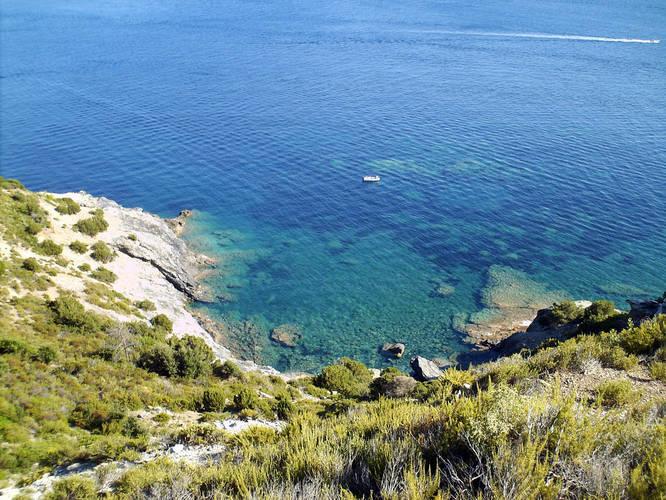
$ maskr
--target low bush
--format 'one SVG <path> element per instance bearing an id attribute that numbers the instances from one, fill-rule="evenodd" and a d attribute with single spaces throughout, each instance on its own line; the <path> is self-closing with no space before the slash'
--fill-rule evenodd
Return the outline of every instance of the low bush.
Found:
<path id="1" fill-rule="evenodd" d="M 551 311 L 553 317 L 558 324 L 564 324 L 581 319 L 583 315 L 583 308 L 579 306 L 573 301 L 564 301 L 562 302 L 553 304 Z"/>
<path id="2" fill-rule="evenodd" d="M 173 324 L 171 320 L 167 316 L 163 314 L 158 314 L 153 317 L 150 321 L 155 329 L 160 329 L 167 333 L 172 333 L 173 329 Z"/>
<path id="3" fill-rule="evenodd" d="M 92 313 L 85 310 L 84 307 L 73 295 L 64 293 L 54 300 L 49 303 L 49 307 L 54 316 L 54 322 L 60 325 L 67 326 L 86 331 L 98 331 L 101 327 L 101 323 L 98 317 Z"/>
<path id="4" fill-rule="evenodd" d="M 62 246 L 57 244 L 51 240 L 47 239 L 39 243 L 38 248 L 39 253 L 43 255 L 52 256 L 56 256 L 61 254 L 63 249 Z"/>
<path id="5" fill-rule="evenodd" d="M 614 303 L 607 300 L 600 300 L 594 302 L 583 311 L 583 319 L 582 328 L 586 330 L 594 329 L 600 324 L 617 314 Z"/>
<path id="6" fill-rule="evenodd" d="M 96 270 L 91 273 L 91 277 L 105 283 L 111 284 L 117 280 L 117 275 L 108 269 L 99 266 Z"/>
<path id="7" fill-rule="evenodd" d="M 200 338 L 191 336 L 186 336 L 180 339 L 172 338 L 170 341 L 178 371 L 179 376 L 187 378 L 197 378 L 208 375 L 212 372 L 212 363 L 214 359 L 213 353 L 209 346 Z"/>
<path id="8" fill-rule="evenodd" d="M 255 391 L 251 389 L 247 388 L 242 388 L 233 398 L 234 408 L 239 411 L 250 409 L 251 410 L 256 408 L 258 404 L 258 397 Z"/>
<path id="9" fill-rule="evenodd" d="M 623 331 L 620 337 L 620 344 L 627 352 L 635 354 L 649 354 L 666 345 L 666 315 L 661 315 L 651 320 L 647 321 L 638 326 L 631 326 Z"/>
<path id="10" fill-rule="evenodd" d="M 79 264 L 78 268 L 80 271 L 85 272 L 89 272 L 93 269 L 91 267 L 88 263 L 84 263 L 80 265 Z"/>
<path id="11" fill-rule="evenodd" d="M 140 301 L 135 302 L 135 306 L 140 309 L 144 311 L 155 311 L 156 307 L 154 303 L 149 300 L 145 299 Z"/>
<path id="12" fill-rule="evenodd" d="M 638 392 L 634 390 L 632 384 L 627 380 L 611 380 L 601 384 L 596 390 L 597 401 L 604 406 L 611 407 L 619 407 L 636 401 L 641 396 Z"/>
<path id="13" fill-rule="evenodd" d="M 102 232 L 107 230 L 109 226 L 104 217 L 103 210 L 98 209 L 93 212 L 91 217 L 79 220 L 74 226 L 75 229 L 80 232 L 89 236 L 93 237 Z"/>
<path id="14" fill-rule="evenodd" d="M 316 386 L 321 387 L 330 391 L 335 391 L 347 397 L 360 397 L 366 395 L 369 390 L 369 385 L 372 380 L 372 373 L 361 363 L 348 358 L 341 358 L 339 363 L 325 367 L 318 376 L 315 377 L 313 381 Z"/>
<path id="15" fill-rule="evenodd" d="M 217 377 L 223 380 L 226 380 L 230 378 L 235 378 L 241 380 L 243 379 L 243 372 L 237 364 L 228 360 L 222 363 L 215 363 L 213 366 L 213 374 Z"/>
<path id="16" fill-rule="evenodd" d="M 178 373 L 178 367 L 174 357 L 173 350 L 167 343 L 157 343 L 143 350 L 139 356 L 136 363 L 138 367 L 165 377 L 175 377 Z"/>
<path id="17" fill-rule="evenodd" d="M 48 346 L 43 346 L 38 348 L 36 352 L 33 356 L 34 360 L 47 364 L 51 363 L 57 359 L 57 353 L 52 347 Z"/>
<path id="18" fill-rule="evenodd" d="M 23 354 L 29 352 L 28 346 L 23 342 L 19 340 L 9 338 L 5 338 L 0 340 L 0 355 L 11 354 Z"/>
<path id="19" fill-rule="evenodd" d="M 95 260 L 104 263 L 108 263 L 112 261 L 115 257 L 115 252 L 104 242 L 99 241 L 91 246 L 91 257 Z"/>
<path id="20" fill-rule="evenodd" d="M 69 248 L 76 253 L 81 254 L 82 254 L 86 253 L 88 249 L 88 245 L 83 242 L 76 240 L 69 244 Z"/>
<path id="21" fill-rule="evenodd" d="M 666 382 L 666 362 L 660 361 L 654 361 L 649 365 L 649 370 L 650 374 L 653 379 L 658 380 L 662 382 Z"/>
<path id="22" fill-rule="evenodd" d="M 35 258 L 30 257 L 25 259 L 24 259 L 22 263 L 22 268 L 28 271 L 35 272 L 39 271 L 40 270 L 40 266 L 38 262 Z"/>
<path id="23" fill-rule="evenodd" d="M 275 414 L 279 419 L 284 420 L 288 420 L 295 414 L 296 410 L 295 406 L 286 395 L 280 393 L 276 398 L 273 408 Z"/>
<path id="24" fill-rule="evenodd" d="M 56 211 L 62 214 L 68 215 L 72 215 L 80 212 L 80 205 L 71 198 L 65 197 L 66 198 L 61 198 L 57 200 Z"/>
<path id="25" fill-rule="evenodd" d="M 94 500 L 98 498 L 96 484 L 92 479 L 76 475 L 62 479 L 54 483 L 52 491 L 45 495 L 45 500 Z"/>
<path id="26" fill-rule="evenodd" d="M 226 396 L 225 392 L 217 388 L 209 388 L 204 390 L 200 406 L 200 411 L 207 412 L 219 412 L 224 411 L 226 404 Z"/>

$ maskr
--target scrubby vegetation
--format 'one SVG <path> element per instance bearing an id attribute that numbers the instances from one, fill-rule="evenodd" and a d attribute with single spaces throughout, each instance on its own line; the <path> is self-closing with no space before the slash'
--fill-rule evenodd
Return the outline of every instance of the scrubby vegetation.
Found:
<path id="1" fill-rule="evenodd" d="M 67 197 L 63 198 L 57 199 L 56 211 L 62 214 L 69 215 L 76 214 L 80 212 L 80 208 L 79 204 L 72 199 Z"/>
<path id="2" fill-rule="evenodd" d="M 111 284 L 117 280 L 117 275 L 108 269 L 101 266 L 95 270 L 91 273 L 91 277 L 98 280 L 102 282 Z"/>
<path id="3" fill-rule="evenodd" d="M 77 240 L 69 244 L 69 248 L 73 251 L 79 254 L 85 254 L 88 250 L 88 245 L 80 241 Z"/>
<path id="4" fill-rule="evenodd" d="M 93 237 L 102 232 L 108 230 L 108 223 L 104 217 L 103 209 L 97 209 L 92 212 L 91 217 L 79 220 L 74 226 L 76 230 L 86 235 Z"/>
<path id="5" fill-rule="evenodd" d="M 575 323 L 574 338 L 468 369 L 450 368 L 437 380 L 422 383 L 393 367 L 384 369 L 377 379 L 363 364 L 345 357 L 317 374 L 286 381 L 280 377 L 242 371 L 236 363 L 216 361 L 212 351 L 200 338 L 172 336 L 173 323 L 165 314 L 146 315 L 155 308 L 149 301 L 130 302 L 105 282 L 90 282 L 79 296 L 57 290 L 47 272 L 55 259 L 10 257 L 1 260 L 0 289 L 14 291 L 0 296 L 0 479 L 27 485 L 55 467 L 86 461 L 98 463 L 140 459 L 146 451 L 158 455 L 176 443 L 192 451 L 218 446 L 214 461 L 177 461 L 162 457 L 119 469 L 106 498 L 525 498 L 662 498 L 666 487 L 666 390 L 663 384 L 666 360 L 666 315 L 619 329 L 606 327 L 626 317 L 604 302 L 587 311 L 564 303 L 551 310 L 557 324 Z M 15 183 L 0 178 L 0 228 L 2 239 L 35 251 L 40 243 L 26 227 L 31 220 L 41 228 L 49 225 L 33 195 Z M 114 465 L 85 477 L 73 475 L 56 482 L 48 498 L 98 498 L 101 483 Z M 233 435 L 216 425 L 227 419 L 281 421 L 277 429 L 255 427 Z M 135 321 L 119 322 L 90 310 L 80 297 L 102 308 L 134 315 Z M 49 300 L 44 289 L 56 290 Z"/>
<path id="6" fill-rule="evenodd" d="M 114 251 L 105 243 L 100 241 L 95 243 L 91 247 L 91 257 L 95 260 L 104 263 L 108 263 L 112 261 L 116 256 Z"/>

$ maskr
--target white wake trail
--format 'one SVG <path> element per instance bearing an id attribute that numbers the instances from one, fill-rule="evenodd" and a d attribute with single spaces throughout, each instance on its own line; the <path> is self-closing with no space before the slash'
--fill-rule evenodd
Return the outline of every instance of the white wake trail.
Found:
<path id="1" fill-rule="evenodd" d="M 464 36 L 504 37 L 507 38 L 526 38 L 533 39 L 556 40 L 590 41 L 595 42 L 636 43 L 645 44 L 659 44 L 662 40 L 656 39 L 619 38 L 596 36 L 576 35 L 537 33 L 492 32 L 464 31 L 423 30 L 416 30 L 413 32 L 424 33 L 431 33 Z"/>

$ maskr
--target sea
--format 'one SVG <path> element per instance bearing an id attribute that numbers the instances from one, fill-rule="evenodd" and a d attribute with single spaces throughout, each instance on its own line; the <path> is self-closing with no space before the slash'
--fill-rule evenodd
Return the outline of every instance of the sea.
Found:
<path id="1" fill-rule="evenodd" d="M 184 207 L 195 211 L 185 236 L 193 247 L 216 258 L 219 264 L 205 280 L 215 293 L 214 302 L 195 305 L 226 326 L 228 344 L 241 355 L 283 370 L 315 370 L 346 355 L 380 368 L 393 363 L 378 352 L 383 342 L 404 342 L 410 355 L 449 359 L 471 350 L 463 332 L 467 321 L 487 309 L 493 268 L 507 279 L 500 290 L 514 292 L 530 287 L 576 299 L 609 299 L 626 309 L 626 300 L 659 297 L 666 289 L 666 3 L 662 0 L 331 0 L 324 2 L 301 0 L 1 0 L 0 11 L 0 176 L 19 178 L 31 189 L 62 192 L 83 190 L 172 218 Z M 276 326 L 297 333 L 294 347 L 282 346 L 269 338 Z M 362 183 L 363 175 L 380 175 L 380 183 Z"/>

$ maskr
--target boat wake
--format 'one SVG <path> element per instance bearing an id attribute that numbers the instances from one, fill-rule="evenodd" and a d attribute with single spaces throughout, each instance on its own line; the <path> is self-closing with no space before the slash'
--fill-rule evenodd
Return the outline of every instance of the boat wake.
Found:
<path id="1" fill-rule="evenodd" d="M 454 31 L 432 30 L 419 30 L 418 33 L 432 33 L 452 35 L 465 36 L 499 37 L 510 38 L 521 38 L 551 40 L 564 40 L 581 41 L 602 42 L 625 43 L 654 44 L 659 44 L 662 40 L 656 39 L 620 38 L 596 36 L 576 35 L 537 33 L 494 32 L 474 31 Z"/>

